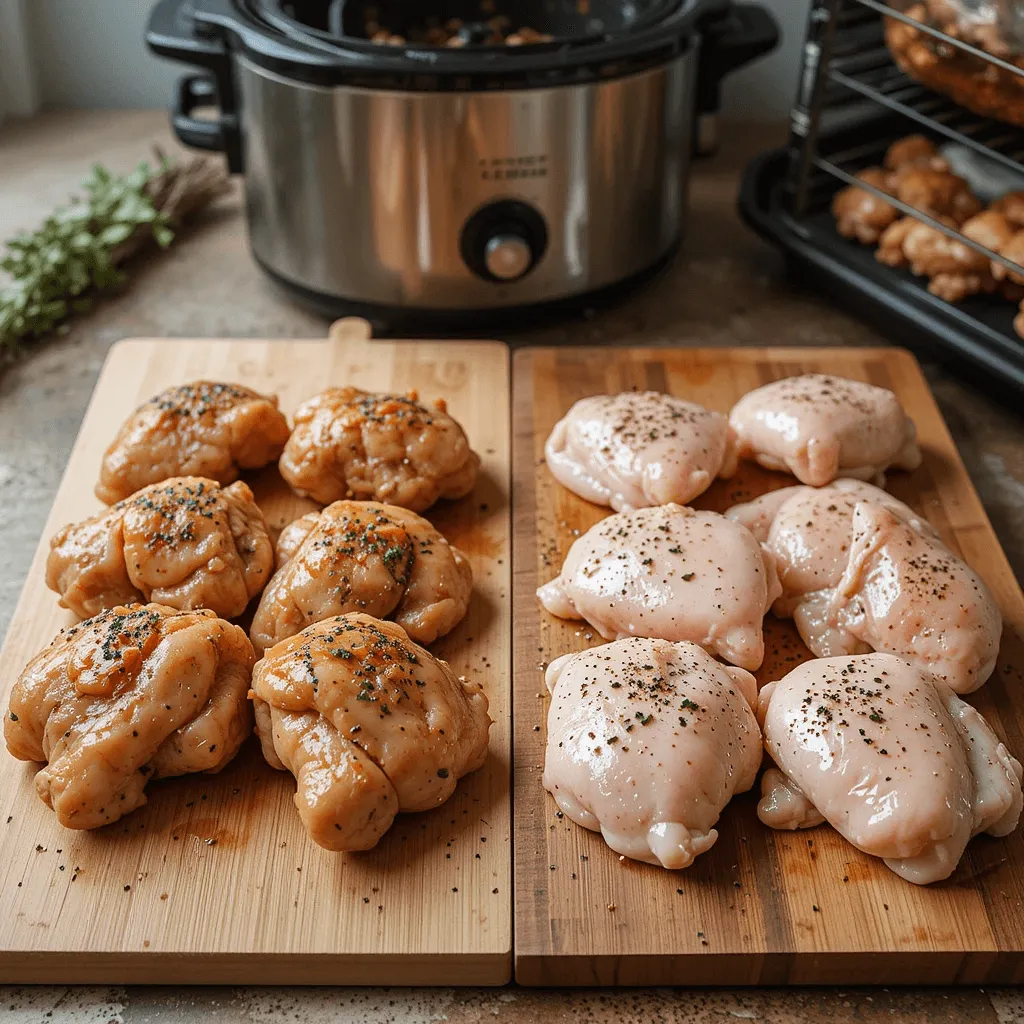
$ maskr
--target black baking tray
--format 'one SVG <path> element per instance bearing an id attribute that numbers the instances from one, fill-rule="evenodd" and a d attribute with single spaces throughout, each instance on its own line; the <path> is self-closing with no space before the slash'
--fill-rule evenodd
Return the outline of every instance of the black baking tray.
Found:
<path id="1" fill-rule="evenodd" d="M 890 338 L 930 358 L 952 364 L 980 388 L 1014 404 L 1017 409 L 1024 398 L 1024 341 L 1017 336 L 1012 325 L 1018 307 L 1012 302 L 973 298 L 955 305 L 934 297 L 922 282 L 907 271 L 886 266 L 875 261 L 873 248 L 845 239 L 836 231 L 830 209 L 818 209 L 798 218 L 787 212 L 782 198 L 790 157 L 790 149 L 780 148 L 763 153 L 748 165 L 743 177 L 738 207 L 744 222 L 768 242 L 784 251 L 788 263 L 820 288 Z"/>

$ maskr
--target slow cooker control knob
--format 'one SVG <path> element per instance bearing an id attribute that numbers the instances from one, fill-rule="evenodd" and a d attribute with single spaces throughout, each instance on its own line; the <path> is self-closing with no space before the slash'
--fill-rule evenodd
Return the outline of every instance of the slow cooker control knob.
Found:
<path id="1" fill-rule="evenodd" d="M 490 238 L 485 248 L 485 265 L 492 276 L 503 281 L 515 281 L 528 272 L 534 262 L 532 247 L 527 239 L 518 234 L 502 233 Z"/>
<path id="2" fill-rule="evenodd" d="M 528 204 L 518 200 L 500 200 L 477 210 L 464 225 L 461 238 L 461 252 L 464 261 L 471 271 L 482 279 L 498 284 L 510 284 L 523 278 L 535 268 L 544 256 L 548 243 L 548 231 L 544 219 L 538 211 Z"/>

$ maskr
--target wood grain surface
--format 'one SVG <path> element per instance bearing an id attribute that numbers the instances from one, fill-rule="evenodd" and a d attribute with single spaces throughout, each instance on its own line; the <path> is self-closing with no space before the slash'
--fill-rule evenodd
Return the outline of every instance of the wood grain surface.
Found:
<path id="1" fill-rule="evenodd" d="M 982 711 L 1018 757 L 1024 755 L 1024 599 L 913 356 L 896 349 L 563 349 L 522 350 L 513 363 L 513 474 L 515 553 L 514 723 L 515 952 L 517 981 L 528 985 L 777 984 L 878 984 L 1018 982 L 1024 979 L 1024 836 L 1020 830 L 1005 839 L 975 838 L 952 879 L 923 889 L 905 882 L 876 860 L 860 853 L 827 826 L 800 832 L 772 832 L 756 820 L 756 790 L 735 799 L 721 816 L 719 842 L 687 871 L 673 872 L 621 859 L 596 835 L 563 818 L 541 784 L 547 708 L 542 667 L 556 656 L 603 642 L 586 624 L 558 621 L 538 607 L 534 588 L 555 576 L 573 539 L 609 513 L 573 495 L 556 483 L 543 464 L 543 444 L 554 423 L 582 396 L 637 387 L 662 390 L 725 412 L 742 394 L 773 379 L 809 371 L 831 372 L 889 387 L 899 395 L 918 428 L 925 462 L 917 472 L 890 474 L 889 490 L 927 516 L 950 546 L 983 576 L 1002 607 L 1006 622 L 998 668 L 987 684 L 968 699 Z M 794 480 L 745 463 L 734 480 L 717 482 L 695 505 L 719 511 Z M 810 657 L 791 624 L 767 617 L 767 657 L 758 679 L 763 684 Z"/>
<path id="2" fill-rule="evenodd" d="M 149 785 L 149 804 L 112 826 L 93 832 L 65 831 L 36 795 L 32 781 L 36 768 L 0 752 L 0 983 L 502 984 L 511 972 L 510 713 L 510 600 L 508 350 L 498 343 L 371 342 L 359 323 L 342 325 L 328 341 L 127 341 L 112 349 L 83 423 L 0 657 L 0 700 L 5 709 L 10 688 L 28 659 L 72 619 L 44 584 L 43 571 L 50 535 L 64 523 L 85 517 L 100 508 L 92 493 L 104 448 L 135 405 L 169 384 L 204 378 L 233 381 L 278 394 L 285 412 L 331 383 L 400 391 L 416 387 L 425 400 L 444 396 L 484 462 L 476 492 L 462 501 L 439 504 L 426 515 L 472 559 L 476 585 L 468 617 L 433 649 L 459 673 L 483 681 L 494 721 L 485 768 L 462 781 L 453 799 L 434 812 L 401 817 L 374 851 L 356 855 L 329 854 L 308 840 L 293 804 L 294 780 L 264 764 L 254 738 L 219 776 L 188 776 Z M 291 494 L 273 468 L 247 478 L 276 529 L 314 506 Z"/>

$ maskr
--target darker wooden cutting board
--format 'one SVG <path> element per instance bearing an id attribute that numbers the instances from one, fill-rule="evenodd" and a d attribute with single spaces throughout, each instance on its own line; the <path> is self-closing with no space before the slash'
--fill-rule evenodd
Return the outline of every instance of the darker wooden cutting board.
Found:
<path id="1" fill-rule="evenodd" d="M 756 790 L 737 798 L 723 813 L 718 844 L 686 871 L 674 872 L 620 859 L 598 837 L 562 817 L 541 785 L 547 706 L 542 666 L 558 655 L 602 642 L 586 624 L 559 621 L 541 610 L 533 591 L 556 574 L 574 537 L 608 514 L 559 487 L 543 465 L 543 444 L 554 423 L 582 396 L 637 387 L 663 390 L 725 412 L 743 393 L 780 377 L 811 371 L 835 373 L 889 387 L 897 393 L 918 427 L 925 463 L 914 474 L 892 473 L 888 489 L 928 517 L 949 544 L 983 576 L 1002 607 L 1006 622 L 999 665 L 989 683 L 968 699 L 982 711 L 1018 757 L 1024 756 L 1024 599 L 916 362 L 908 352 L 894 349 L 563 349 L 524 350 L 515 354 L 513 374 L 513 516 L 515 543 L 514 712 L 515 959 L 517 980 L 532 985 L 987 983 L 1024 981 L 1024 834 L 973 840 L 952 879 L 926 888 L 913 886 L 852 847 L 828 826 L 794 833 L 772 832 L 756 820 Z M 733 481 L 719 481 L 694 505 L 717 510 L 795 481 L 746 463 Z M 759 682 L 775 679 L 809 656 L 791 624 L 768 616 L 768 652 Z"/>

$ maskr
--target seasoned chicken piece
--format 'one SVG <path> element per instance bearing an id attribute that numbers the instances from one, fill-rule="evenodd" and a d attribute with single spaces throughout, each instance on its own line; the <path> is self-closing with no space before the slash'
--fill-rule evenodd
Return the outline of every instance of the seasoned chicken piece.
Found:
<path id="1" fill-rule="evenodd" d="M 257 650 L 265 650 L 319 620 L 359 610 L 378 618 L 391 617 L 418 643 L 428 644 L 448 632 L 465 616 L 472 590 L 472 571 L 468 559 L 427 521 L 405 509 L 373 502 L 340 501 L 291 523 L 278 540 L 278 570 L 263 595 L 252 624 L 251 637 Z"/>
<path id="2" fill-rule="evenodd" d="M 793 618 L 803 640 L 817 657 L 881 650 L 894 653 L 942 677 L 956 692 L 969 692 L 983 683 L 994 667 L 1001 631 L 1001 614 L 990 593 L 973 571 L 946 549 L 932 527 L 902 502 L 864 482 L 845 480 L 824 488 L 790 487 L 729 510 L 726 515 L 747 526 L 774 558 L 783 592 L 771 609 L 778 616 Z"/>
<path id="3" fill-rule="evenodd" d="M 958 693 L 968 693 L 980 687 L 992 673 L 997 659 L 1003 620 L 997 603 L 979 576 L 940 543 L 919 531 L 889 508 L 867 501 L 858 503 L 854 511 L 850 556 L 825 616 L 829 624 L 873 650 L 893 653 L 939 677 Z"/>
<path id="4" fill-rule="evenodd" d="M 924 166 L 938 171 L 949 170 L 949 165 L 941 156 L 933 142 L 921 134 L 912 134 L 896 141 L 889 146 L 884 159 L 884 167 L 890 171 L 896 171 L 909 166 Z"/>
<path id="5" fill-rule="evenodd" d="M 46 568 L 47 587 L 61 595 L 61 604 L 83 618 L 123 603 L 153 601 L 182 610 L 206 608 L 227 619 L 239 616 L 270 579 L 274 566 L 274 553 L 263 516 L 248 485 L 240 481 L 223 488 L 215 480 L 193 477 L 176 477 L 148 487 L 83 522 L 66 526 L 53 537 Z"/>
<path id="6" fill-rule="evenodd" d="M 864 479 L 878 478 L 890 467 L 913 470 L 921 464 L 914 425 L 892 391 L 858 381 L 822 374 L 807 374 L 778 380 L 747 393 L 734 407 L 729 419 L 737 438 L 739 457 L 753 459 L 768 469 L 792 472 L 802 483 L 822 487 L 841 475 Z"/>
<path id="7" fill-rule="evenodd" d="M 696 643 L 724 659 L 752 671 L 760 666 L 764 656 L 763 616 L 780 592 L 773 561 L 746 528 L 716 513 L 672 504 L 609 516 L 573 543 L 559 577 L 538 589 L 539 601 L 553 615 L 571 619 L 584 618 L 606 639 L 641 636 Z"/>
<path id="8" fill-rule="evenodd" d="M 105 503 L 114 504 L 148 485 L 178 476 L 203 476 L 227 485 L 238 478 L 240 469 L 259 469 L 278 458 L 290 434 L 285 416 L 277 408 L 277 396 L 265 396 L 240 385 L 199 381 L 168 388 L 138 408 L 124 423 L 103 458 L 96 496 Z"/>
<path id="9" fill-rule="evenodd" d="M 907 880 L 922 885 L 951 876 L 970 838 L 983 831 L 999 837 L 1015 830 L 1022 809 L 1021 767 L 982 716 L 934 676 L 890 654 L 870 654 L 809 661 L 761 690 L 759 712 L 764 726 L 765 746 L 781 770 L 765 772 L 758 814 L 763 823 L 780 830 L 807 827 L 825 820 L 861 851 L 884 859 L 888 867 Z"/>
<path id="10" fill-rule="evenodd" d="M 1020 266 L 1024 266 L 1024 230 L 1020 230 L 1007 240 L 999 250 L 1001 255 Z M 992 274 L 998 281 L 1007 281 L 1017 285 L 1024 285 L 1024 275 L 1010 270 L 1000 263 L 993 261 L 991 265 Z"/>
<path id="11" fill-rule="evenodd" d="M 705 491 L 716 476 L 731 476 L 737 465 L 727 417 L 703 407 L 659 392 L 648 391 L 594 396 L 579 400 L 555 427 L 545 445 L 546 461 L 553 475 L 563 486 L 588 500 L 620 511 L 671 502 L 685 504 Z"/>
<path id="12" fill-rule="evenodd" d="M 916 164 L 901 166 L 887 178 L 888 190 L 902 202 L 913 208 L 936 218 L 949 218 L 959 225 L 982 210 L 981 204 L 971 191 L 967 180 L 944 169 Z"/>
<path id="13" fill-rule="evenodd" d="M 268 764 L 293 773 L 298 785 L 295 800 L 302 821 L 316 844 L 333 851 L 367 850 L 375 846 L 399 812 L 423 811 L 442 805 L 454 792 L 458 779 L 482 766 L 486 758 L 489 726 L 488 702 L 480 687 L 457 680 L 449 666 L 412 642 L 401 627 L 358 612 L 321 621 L 269 649 L 252 674 L 257 729 Z"/>
<path id="14" fill-rule="evenodd" d="M 995 291 L 996 284 L 989 258 L 960 241 L 908 216 L 883 232 L 876 258 L 889 266 L 908 266 L 915 275 L 929 278 L 929 291 L 946 301 L 957 302 L 972 295 Z M 1007 224 L 1003 218 L 985 211 L 966 221 L 958 230 L 965 236 L 991 248 L 999 246 L 998 223 Z M 950 227 L 956 227 L 955 221 L 943 218 Z"/>
<path id="15" fill-rule="evenodd" d="M 727 517 L 745 525 L 773 556 L 782 591 L 771 609 L 779 617 L 793 617 L 806 643 L 814 649 L 830 647 L 830 641 L 820 635 L 824 610 L 830 605 L 850 558 L 854 511 L 859 501 L 872 501 L 897 513 L 916 529 L 938 541 L 938 536 L 928 522 L 919 518 L 913 510 L 880 488 L 859 480 L 842 479 L 822 488 L 798 486 L 776 490 L 747 503 L 734 506 L 726 512 Z M 833 653 L 846 652 L 849 640 L 831 639 L 837 645 Z"/>
<path id="16" fill-rule="evenodd" d="M 235 755 L 251 727 L 251 715 L 246 697 L 255 656 L 245 632 L 208 611 L 181 612 L 161 604 L 119 606 L 62 631 L 53 642 L 31 661 L 14 684 L 4 728 L 8 751 L 19 760 L 48 762 L 35 776 L 36 791 L 66 828 L 89 829 L 108 825 L 146 803 L 145 787 L 150 780 L 196 772 L 214 773 L 222 769 Z"/>
<path id="17" fill-rule="evenodd" d="M 421 513 L 441 498 L 457 499 L 468 494 L 475 485 L 480 459 L 471 449 L 461 426 L 447 414 L 444 400 L 436 401 L 432 410 L 419 403 L 414 391 L 405 396 L 369 393 L 352 387 L 332 387 L 304 403 L 295 415 L 296 427 L 280 459 L 280 473 L 296 492 L 324 504 L 348 498 L 386 502 Z"/>
<path id="18" fill-rule="evenodd" d="M 837 229 L 842 236 L 855 239 L 863 244 L 875 244 L 881 235 L 900 215 L 895 207 L 862 188 L 852 185 L 842 189 L 834 196 L 831 208 L 837 222 Z M 882 168 L 870 167 L 856 174 L 857 178 L 883 191 L 887 191 L 887 174 Z"/>
<path id="19" fill-rule="evenodd" d="M 714 827 L 730 798 L 752 787 L 761 762 L 761 735 L 752 707 L 756 702 L 756 682 L 747 671 L 720 664 L 694 643 L 632 637 L 552 661 L 545 678 L 551 694 L 543 784 L 569 819 L 601 833 L 611 850 L 628 857 L 672 869 L 684 869 L 715 843 L 718 834 Z"/>
<path id="20" fill-rule="evenodd" d="M 990 210 L 1006 219 L 1010 225 L 1017 229 L 1024 229 L 1024 191 L 1014 191 L 1006 194 L 992 204 Z"/>

